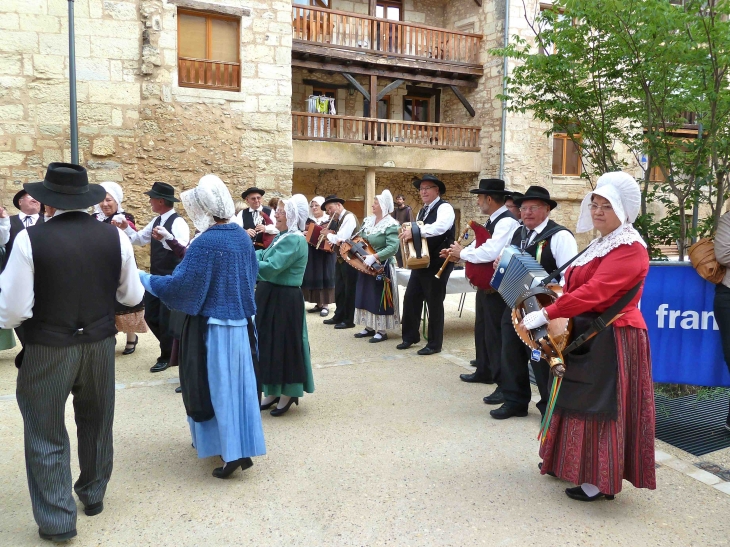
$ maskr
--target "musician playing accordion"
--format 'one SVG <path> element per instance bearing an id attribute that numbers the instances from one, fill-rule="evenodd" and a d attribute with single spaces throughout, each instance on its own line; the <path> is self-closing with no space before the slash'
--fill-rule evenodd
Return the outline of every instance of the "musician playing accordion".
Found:
<path id="1" fill-rule="evenodd" d="M 571 351 L 571 345 L 565 351 L 565 370 L 545 439 L 540 449 L 542 474 L 550 474 L 579 485 L 565 490 L 570 498 L 582 501 L 592 501 L 605 497 L 611 500 L 622 488 L 622 480 L 629 480 L 636 488 L 656 488 L 654 443 L 655 411 L 649 342 L 645 322 L 638 305 L 643 284 L 649 269 L 649 259 L 645 243 L 632 225 L 640 210 L 640 188 L 632 176 L 622 172 L 610 172 L 599 177 L 596 188 L 583 199 L 577 229 L 578 233 L 596 229 L 601 235 L 566 269 L 563 295 L 551 305 L 525 316 L 522 324 L 529 329 L 539 328 L 549 320 L 573 317 L 573 346 L 582 339 L 588 340 Z M 594 337 L 583 336 L 595 332 Z"/>
<path id="2" fill-rule="evenodd" d="M 541 399 L 536 406 L 543 415 L 547 406 L 550 379 L 549 366 L 544 359 L 531 360 L 531 351 L 519 338 L 512 324 L 511 310 L 506 307 L 502 319 L 502 330 L 501 389 L 484 399 L 485 404 L 503 404 L 489 413 L 494 419 L 502 419 L 527 416 L 527 411 L 532 395 L 529 376 L 528 362 L 531 364 Z M 547 189 L 539 186 L 530 186 L 524 195 L 513 200 L 520 208 L 523 225 L 514 232 L 510 244 L 521 248 L 534 257 L 548 273 L 554 272 L 577 253 L 577 245 L 573 234 L 566 228 L 549 219 L 550 212 L 558 206 L 557 202 L 552 200 Z"/>
<path id="3" fill-rule="evenodd" d="M 432 355 L 442 350 L 444 323 L 444 303 L 447 282 L 454 265 L 450 263 L 439 278 L 434 277 L 441 265 L 436 258 L 442 249 L 446 249 L 454 242 L 455 232 L 455 213 L 453 207 L 440 197 L 446 192 L 445 184 L 433 175 L 428 174 L 413 180 L 414 187 L 418 189 L 424 205 L 417 217 L 424 225 L 420 233 L 426 237 L 431 262 L 427 268 L 412 270 L 404 297 L 402 323 L 402 342 L 397 345 L 397 349 L 405 350 L 420 341 L 419 325 L 424 301 L 427 305 L 429 314 L 428 327 L 428 344 L 418 351 L 418 355 Z M 411 228 L 405 228 L 398 237 L 405 241 L 412 239 Z"/>
<path id="4" fill-rule="evenodd" d="M 482 213 L 489 216 L 489 220 L 484 226 L 489 236 L 477 246 L 477 237 L 466 249 L 456 241 L 450 248 L 441 252 L 442 257 L 450 256 L 455 260 L 461 260 L 477 266 L 476 273 L 483 272 L 482 276 L 478 279 L 470 277 L 470 271 L 466 272 L 470 282 L 477 287 L 476 302 L 476 314 L 474 330 L 476 353 L 476 371 L 471 374 L 461 374 L 460 379 L 465 382 L 475 382 L 501 385 L 501 321 L 506 305 L 502 297 L 488 285 L 493 271 L 492 264 L 499 256 L 503 248 L 508 244 L 513 233 L 519 226 L 518 222 L 505 205 L 506 197 L 511 194 L 505 187 L 505 181 L 498 179 L 483 179 L 478 182 L 480 187 L 469 192 L 477 195 L 477 205 Z"/>

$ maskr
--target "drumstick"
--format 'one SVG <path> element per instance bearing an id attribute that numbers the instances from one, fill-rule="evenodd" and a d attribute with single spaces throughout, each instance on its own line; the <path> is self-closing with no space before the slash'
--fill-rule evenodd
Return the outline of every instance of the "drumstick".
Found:
<path id="1" fill-rule="evenodd" d="M 437 279 L 441 279 L 440 278 L 448 264 L 451 260 L 451 256 L 448 256 L 445 260 L 438 272 L 435 276 Z M 468 234 L 469 228 L 467 228 L 464 233 L 462 237 L 463 239 L 467 239 L 468 238 Z"/>

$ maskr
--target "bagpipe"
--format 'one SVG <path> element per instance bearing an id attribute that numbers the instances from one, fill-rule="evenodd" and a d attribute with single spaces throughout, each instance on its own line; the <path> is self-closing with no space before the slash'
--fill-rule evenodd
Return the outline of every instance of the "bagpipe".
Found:
<path id="1" fill-rule="evenodd" d="M 400 234 L 407 228 L 411 227 L 412 238 L 407 241 L 402 240 L 400 242 L 403 265 L 406 269 L 420 269 L 427 268 L 430 264 L 430 257 L 426 237 L 421 234 L 421 229 L 425 224 L 421 221 L 413 221 L 408 223 L 404 222 L 399 229 Z"/>
<path id="2" fill-rule="evenodd" d="M 269 247 L 275 237 L 275 235 L 264 232 L 257 232 L 253 240 L 254 247 L 257 249 L 265 249 Z M 255 223 L 256 226 L 261 225 L 273 225 L 274 223 L 268 214 L 263 211 L 261 211 L 258 218 Z"/>
<path id="3" fill-rule="evenodd" d="M 320 225 L 315 221 L 310 222 L 307 227 L 305 234 L 304 234 L 308 244 L 312 246 L 316 249 L 331 253 L 334 252 L 332 244 L 328 240 L 322 230 L 328 230 L 332 220 L 330 220 L 326 227 L 322 225 Z"/>
<path id="4" fill-rule="evenodd" d="M 483 263 L 477 264 L 466 261 L 465 266 L 465 275 L 471 285 L 478 289 L 487 290 L 492 290 L 490 283 L 494 273 L 493 263 Z M 488 230 L 481 224 L 473 220 L 468 223 L 468 227 L 465 231 L 462 237 L 463 241 L 462 246 L 466 247 L 467 243 L 469 229 L 473 230 L 474 234 L 474 241 L 477 248 L 492 237 Z M 451 257 L 447 257 L 436 276 L 439 280 Z"/>

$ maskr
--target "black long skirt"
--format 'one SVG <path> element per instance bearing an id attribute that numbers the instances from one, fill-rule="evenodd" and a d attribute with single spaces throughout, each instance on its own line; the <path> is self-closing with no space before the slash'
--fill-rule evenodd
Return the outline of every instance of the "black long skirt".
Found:
<path id="1" fill-rule="evenodd" d="M 304 384 L 307 378 L 303 332 L 304 313 L 304 301 L 300 287 L 282 286 L 259 280 L 256 289 L 255 298 L 257 307 L 256 324 L 258 335 L 259 363 L 261 378 L 261 383 L 271 385 Z"/>

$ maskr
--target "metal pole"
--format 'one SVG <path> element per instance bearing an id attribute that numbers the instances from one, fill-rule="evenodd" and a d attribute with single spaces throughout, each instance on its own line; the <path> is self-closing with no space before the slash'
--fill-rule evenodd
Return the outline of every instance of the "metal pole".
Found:
<path id="1" fill-rule="evenodd" d="M 696 243 L 697 239 L 696 232 L 698 224 L 699 205 L 699 201 L 696 197 L 693 208 L 692 225 L 693 235 L 691 239 L 692 244 Z M 702 139 L 703 130 L 703 126 L 701 122 L 698 125 L 698 139 Z M 699 193 L 699 181 L 696 176 L 695 181 L 695 190 Z"/>
<path id="2" fill-rule="evenodd" d="M 507 104 L 505 100 L 502 100 L 501 109 L 501 132 L 499 174 L 499 178 L 504 180 L 505 176 L 505 154 L 506 144 Z M 510 10 L 511 4 L 511 0 L 505 0 L 505 9 L 504 28 L 503 47 L 506 48 L 509 43 Z M 509 58 L 505 53 L 503 61 L 503 83 L 502 81 L 503 94 L 507 95 L 507 82 L 509 66 Z"/>
<path id="3" fill-rule="evenodd" d="M 70 95 L 70 134 L 71 156 L 71 163 L 79 164 L 78 139 L 77 102 L 75 54 L 74 10 L 74 0 L 68 0 L 69 38 L 69 73 Z"/>

